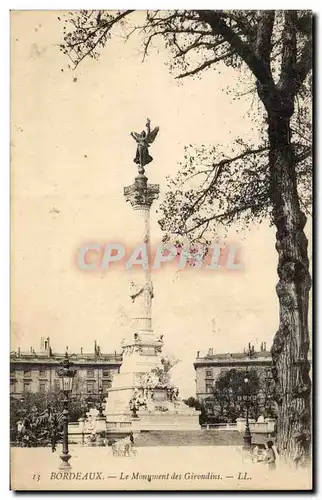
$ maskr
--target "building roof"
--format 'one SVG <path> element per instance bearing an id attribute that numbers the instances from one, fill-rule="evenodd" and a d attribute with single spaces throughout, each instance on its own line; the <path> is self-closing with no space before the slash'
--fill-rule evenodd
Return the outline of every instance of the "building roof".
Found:
<path id="1" fill-rule="evenodd" d="M 253 357 L 245 356 L 237 356 L 234 354 L 226 356 L 216 356 L 204 358 L 198 358 L 194 363 L 194 368 L 205 366 L 225 366 L 246 365 L 259 364 L 269 365 L 271 362 L 271 355 L 259 356 L 251 356 Z"/>
<path id="2" fill-rule="evenodd" d="M 18 356 L 12 353 L 11 352 L 10 359 L 10 363 L 17 365 L 31 364 L 48 365 L 55 365 L 62 364 L 65 355 L 54 355 L 50 357 L 42 355 L 34 354 L 30 354 Z M 70 356 L 70 361 L 77 365 L 121 365 L 122 361 L 122 354 L 117 354 L 116 356 L 112 355 L 102 355 L 94 357 L 93 355 L 86 356 L 88 355 L 84 355 Z"/>
<path id="3" fill-rule="evenodd" d="M 234 358 L 235 359 L 242 359 L 244 360 L 258 358 L 270 358 L 271 356 L 270 352 L 268 351 L 263 351 L 259 352 L 255 352 L 250 355 L 247 353 L 242 352 L 234 353 L 219 353 L 211 355 L 206 355 L 202 358 L 200 359 L 211 359 L 218 360 L 225 359 L 225 360 Z"/>
<path id="4" fill-rule="evenodd" d="M 266 365 L 270 364 L 272 360 L 270 351 L 265 348 L 258 351 L 254 350 L 253 345 L 252 348 L 247 351 L 234 353 L 218 353 L 214 354 L 211 348 L 207 354 L 200 356 L 199 351 L 196 359 L 194 363 L 194 368 L 209 366 L 225 366 L 255 364 L 261 364 Z M 308 356 L 309 361 L 311 362 L 312 356 L 311 350 L 309 351 Z"/>
<path id="5" fill-rule="evenodd" d="M 19 347 L 17 351 L 12 351 L 10 354 L 10 363 L 19 364 L 23 364 L 27 363 L 32 364 L 45 364 L 49 365 L 51 364 L 56 365 L 62 363 L 65 357 L 65 353 L 57 353 L 53 351 L 50 345 L 50 337 L 41 337 L 40 347 L 40 351 L 36 351 L 31 347 L 29 351 L 21 351 Z M 80 353 L 73 353 L 69 354 L 70 361 L 78 365 L 91 365 L 95 364 L 99 365 L 104 364 L 120 365 L 123 359 L 122 354 L 115 351 L 112 353 L 103 353 L 95 340 L 93 352 L 84 353 L 82 347 Z"/>
<path id="6" fill-rule="evenodd" d="M 236 352 L 232 353 L 228 352 L 224 353 L 214 353 L 211 347 L 206 354 L 200 357 L 200 352 L 197 353 L 197 358 L 194 364 L 195 369 L 201 366 L 220 366 L 242 364 L 242 365 L 249 364 L 269 364 L 271 361 L 271 355 L 270 351 L 266 350 L 266 343 L 261 344 L 260 350 L 255 350 L 255 346 L 254 346 L 249 343 L 248 348 L 241 352 Z"/>

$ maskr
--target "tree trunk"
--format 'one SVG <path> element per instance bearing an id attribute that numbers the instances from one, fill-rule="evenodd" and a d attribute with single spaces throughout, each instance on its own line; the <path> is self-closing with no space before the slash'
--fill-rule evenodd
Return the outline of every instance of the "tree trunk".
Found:
<path id="1" fill-rule="evenodd" d="M 278 274 L 279 280 L 276 287 L 280 307 L 279 318 L 279 328 L 275 336 L 272 348 L 273 375 L 275 383 L 275 399 L 278 405 L 277 444 L 279 452 L 284 458 L 299 464 L 305 463 L 310 456 L 311 430 L 311 383 L 309 375 L 310 369 L 308 358 L 309 343 L 308 322 L 308 308 L 309 292 L 311 284 L 307 251 L 307 239 L 304 233 L 306 218 L 300 209 L 296 178 L 295 159 L 290 137 L 290 117 L 293 112 L 293 105 L 288 103 L 288 108 L 268 109 L 268 131 L 270 146 L 270 155 L 269 159 L 273 213 L 273 219 L 277 229 L 276 236 L 276 249 L 278 253 Z"/>

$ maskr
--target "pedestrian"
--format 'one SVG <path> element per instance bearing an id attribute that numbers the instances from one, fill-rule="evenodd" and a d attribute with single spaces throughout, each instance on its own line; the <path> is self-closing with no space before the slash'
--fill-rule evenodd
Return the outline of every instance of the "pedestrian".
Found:
<path id="1" fill-rule="evenodd" d="M 263 461 L 263 456 L 262 449 L 257 445 L 253 448 L 252 453 L 252 462 L 254 463 Z"/>
<path id="2" fill-rule="evenodd" d="M 55 452 L 56 450 L 56 445 L 57 441 L 56 437 L 56 433 L 57 432 L 53 431 L 51 437 L 51 442 L 52 452 Z"/>
<path id="3" fill-rule="evenodd" d="M 273 443 L 272 441 L 268 441 L 267 444 L 267 449 L 266 453 L 265 462 L 269 464 L 268 465 L 269 470 L 275 470 L 276 468 L 276 456 L 273 447 Z"/>
<path id="4" fill-rule="evenodd" d="M 130 433 L 130 440 L 132 447 L 134 444 L 134 438 L 132 430 Z"/>

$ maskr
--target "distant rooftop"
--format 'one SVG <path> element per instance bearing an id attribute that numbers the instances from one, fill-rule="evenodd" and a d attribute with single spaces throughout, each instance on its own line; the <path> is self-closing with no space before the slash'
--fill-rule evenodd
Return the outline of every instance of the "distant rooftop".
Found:
<path id="1" fill-rule="evenodd" d="M 262 342 L 259 349 L 257 351 L 254 346 L 249 341 L 247 348 L 244 348 L 243 352 L 232 353 L 228 352 L 224 353 L 215 353 L 213 348 L 208 349 L 207 353 L 200 355 L 200 351 L 197 352 L 197 359 L 203 359 L 201 358 L 212 359 L 228 359 L 232 357 L 239 359 L 242 358 L 265 357 L 269 357 L 271 353 L 267 350 L 267 346 L 266 342 Z"/>
<path id="2" fill-rule="evenodd" d="M 248 345 L 242 352 L 237 352 L 215 353 L 213 348 L 209 348 L 206 354 L 200 354 L 200 351 L 197 352 L 197 358 L 194 364 L 195 368 L 209 363 L 216 363 L 220 364 L 231 363 L 246 363 L 255 361 L 265 361 L 266 363 L 270 361 L 271 357 L 270 351 L 268 351 L 266 346 L 266 342 L 262 342 L 260 346 L 259 350 L 255 350 L 255 346 L 250 343 Z"/>
<path id="3" fill-rule="evenodd" d="M 31 346 L 29 351 L 21 351 L 20 347 L 17 350 L 10 353 L 10 361 L 15 363 L 32 362 L 39 363 L 43 362 L 56 364 L 57 362 L 61 362 L 65 356 L 65 352 L 68 352 L 68 347 L 66 347 L 66 351 L 62 353 L 53 352 L 50 342 L 50 337 L 41 337 L 40 346 L 40 350 L 36 351 Z M 79 353 L 68 353 L 71 361 L 81 364 L 94 363 L 104 363 L 108 362 L 115 363 L 122 363 L 122 354 L 115 351 L 112 353 L 103 353 L 95 340 L 93 352 L 83 352 L 83 348 L 81 348 Z"/>
<path id="4" fill-rule="evenodd" d="M 258 350 L 256 350 L 254 345 L 249 344 L 242 352 L 237 352 L 215 353 L 213 348 L 209 348 L 207 352 L 202 354 L 198 350 L 196 359 L 193 367 L 204 366 L 208 364 L 212 365 L 239 364 L 244 364 L 261 363 L 268 364 L 271 360 L 271 355 L 270 350 L 267 349 L 266 342 L 262 342 Z M 311 362 L 312 356 L 311 351 L 309 351 L 308 358 Z"/>
<path id="5" fill-rule="evenodd" d="M 266 357 L 270 359 L 271 355 L 269 351 L 263 351 L 261 352 L 254 352 L 251 356 L 246 353 L 241 352 L 235 353 L 219 353 L 211 355 L 206 355 L 205 354 L 204 359 L 232 359 L 230 358 L 239 359 L 248 359 L 261 358 Z"/>

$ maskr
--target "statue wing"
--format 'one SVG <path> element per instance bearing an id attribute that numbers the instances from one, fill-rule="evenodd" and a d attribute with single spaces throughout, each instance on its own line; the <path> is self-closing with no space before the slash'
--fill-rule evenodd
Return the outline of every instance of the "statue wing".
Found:
<path id="1" fill-rule="evenodd" d="M 159 127 L 155 127 L 149 134 L 147 138 L 147 142 L 150 144 L 153 143 L 159 131 Z"/>
<path id="2" fill-rule="evenodd" d="M 135 133 L 137 132 L 132 132 L 131 134 L 136 141 L 140 141 L 142 139 L 141 134 Z"/>
<path id="3" fill-rule="evenodd" d="M 131 282 L 130 287 L 130 294 L 133 295 L 138 295 L 143 289 L 142 285 L 136 284 L 133 282 Z"/>

